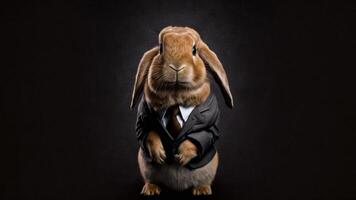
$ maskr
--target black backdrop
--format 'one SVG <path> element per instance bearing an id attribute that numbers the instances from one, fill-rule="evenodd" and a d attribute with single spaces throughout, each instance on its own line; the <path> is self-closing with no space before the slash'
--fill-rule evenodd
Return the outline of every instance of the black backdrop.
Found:
<path id="1" fill-rule="evenodd" d="M 222 111 L 221 138 L 217 144 L 220 152 L 221 162 L 213 188 L 215 199 L 356 199 L 356 167 L 354 162 L 355 106 L 353 73 L 355 50 L 355 4 L 351 2 L 336 3 L 329 1 L 287 3 L 283 1 L 214 1 L 132 1 L 47 2 L 17 3 L 2 6 L 5 21 L 2 32 L 4 55 L 1 73 L 1 136 L 5 142 L 1 146 L 2 162 L 1 189 L 5 199 L 138 199 L 142 183 L 136 161 L 137 143 L 134 131 L 136 112 L 129 110 L 130 96 L 137 65 L 143 53 L 157 43 L 157 33 L 168 24 L 194 27 L 221 59 L 228 74 L 236 105 L 232 111 L 223 104 L 220 92 L 216 90 Z M 166 193 L 162 196 L 186 198 L 188 194 L 176 194 Z"/>

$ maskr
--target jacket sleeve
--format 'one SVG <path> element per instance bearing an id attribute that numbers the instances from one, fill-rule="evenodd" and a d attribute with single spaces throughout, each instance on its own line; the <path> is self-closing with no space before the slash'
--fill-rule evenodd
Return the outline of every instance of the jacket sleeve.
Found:
<path id="1" fill-rule="evenodd" d="M 147 108 L 147 106 L 143 98 L 138 106 L 137 118 L 136 123 L 136 136 L 138 140 L 140 147 L 145 151 L 143 152 L 148 152 L 147 145 L 146 147 L 146 142 L 149 130 L 150 130 L 150 125 L 148 117 Z"/>
<path id="2" fill-rule="evenodd" d="M 189 134 L 186 138 L 193 142 L 197 147 L 198 151 L 198 155 L 199 157 L 203 157 L 206 153 L 206 152 L 212 148 L 215 142 L 218 138 L 218 131 L 216 125 L 215 125 L 210 128 L 210 129 L 197 132 Z"/>
<path id="3" fill-rule="evenodd" d="M 188 139 L 194 143 L 197 147 L 198 151 L 198 156 L 202 157 L 203 156 L 211 149 L 216 141 L 219 137 L 219 131 L 217 126 L 219 119 L 220 112 L 218 106 L 218 105 L 216 100 L 214 96 L 212 104 L 210 104 L 210 110 L 201 114 L 204 114 L 204 118 L 206 119 L 210 119 L 205 128 L 196 132 L 193 132 L 187 135 L 187 139 Z"/>

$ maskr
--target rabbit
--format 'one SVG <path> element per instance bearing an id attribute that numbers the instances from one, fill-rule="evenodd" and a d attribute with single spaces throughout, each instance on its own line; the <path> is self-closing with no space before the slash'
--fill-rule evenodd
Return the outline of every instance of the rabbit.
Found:
<path id="1" fill-rule="evenodd" d="M 211 185 L 215 177 L 219 162 L 218 155 L 214 145 L 219 136 L 217 125 L 219 117 L 219 111 L 216 97 L 211 92 L 208 72 L 210 72 L 220 87 L 226 103 L 228 107 L 233 108 L 233 99 L 225 70 L 215 53 L 204 43 L 197 32 L 193 28 L 169 26 L 161 30 L 158 37 L 159 45 L 147 51 L 143 56 L 138 66 L 130 106 L 132 110 L 139 101 L 142 93 L 143 93 L 138 109 L 136 132 L 140 145 L 138 153 L 138 163 L 140 171 L 145 183 L 141 193 L 145 195 L 159 195 L 163 186 L 178 191 L 191 189 L 193 195 L 212 195 Z M 165 127 L 161 113 L 167 112 L 169 108 L 178 105 L 180 109 L 187 108 L 192 110 L 177 136 L 173 136 Z"/>

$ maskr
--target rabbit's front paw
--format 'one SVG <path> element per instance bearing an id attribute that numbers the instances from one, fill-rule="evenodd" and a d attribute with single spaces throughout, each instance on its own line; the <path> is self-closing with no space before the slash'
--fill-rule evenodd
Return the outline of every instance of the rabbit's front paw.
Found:
<path id="1" fill-rule="evenodd" d="M 179 147 L 178 150 L 179 153 L 176 155 L 175 156 L 176 160 L 183 166 L 190 162 L 189 161 L 197 156 L 197 149 L 195 145 L 189 140 L 186 140 L 182 142 Z"/>
<path id="2" fill-rule="evenodd" d="M 163 147 L 162 144 L 156 144 L 158 145 L 153 145 L 149 146 L 150 155 L 151 155 L 155 162 L 160 163 L 158 164 L 163 164 L 165 159 L 166 159 L 166 155 Z"/>
<path id="3" fill-rule="evenodd" d="M 157 133 L 153 132 L 150 132 L 147 139 L 147 147 L 149 151 L 150 156 L 152 157 L 154 161 L 160 164 L 163 164 L 165 159 L 166 159 L 166 154 L 164 149 L 160 138 Z"/>

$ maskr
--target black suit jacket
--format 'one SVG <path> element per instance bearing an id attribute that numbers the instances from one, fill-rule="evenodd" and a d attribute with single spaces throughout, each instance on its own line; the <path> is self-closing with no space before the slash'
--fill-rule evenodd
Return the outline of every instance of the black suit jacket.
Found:
<path id="1" fill-rule="evenodd" d="M 181 142 L 187 139 L 191 140 L 198 148 L 198 156 L 191 160 L 187 165 L 188 168 L 195 169 L 203 166 L 209 162 L 212 159 L 216 152 L 214 144 L 217 139 L 218 139 L 219 133 L 217 126 L 220 111 L 219 110 L 217 101 L 215 96 L 212 93 L 205 102 L 195 107 L 184 124 L 179 135 L 175 138 L 173 138 L 164 126 L 158 113 L 142 98 L 138 108 L 136 128 L 136 133 L 140 146 L 143 150 L 145 159 L 151 163 L 152 159 L 149 155 L 146 145 L 146 139 L 149 131 L 155 131 L 160 135 L 167 157 L 167 162 L 172 161 L 174 155 L 178 153 L 178 148 Z"/>

